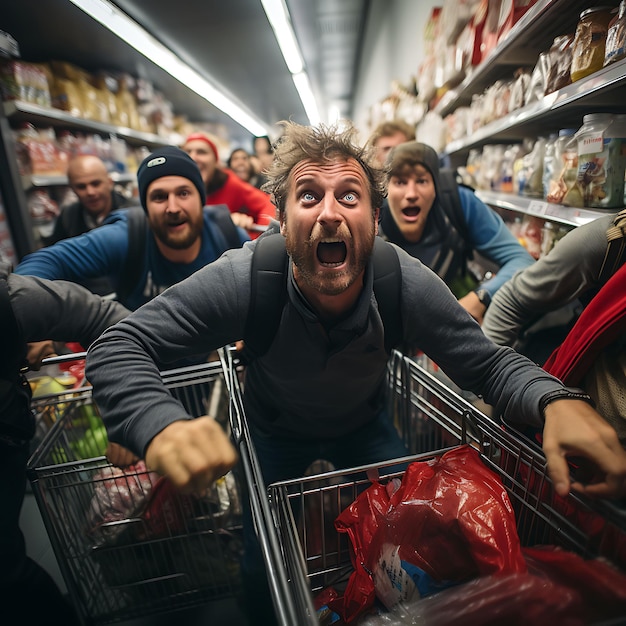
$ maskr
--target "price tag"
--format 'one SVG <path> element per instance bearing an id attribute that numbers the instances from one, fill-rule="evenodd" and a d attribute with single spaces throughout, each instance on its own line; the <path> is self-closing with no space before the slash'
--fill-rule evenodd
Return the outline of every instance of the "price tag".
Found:
<path id="1" fill-rule="evenodd" d="M 527 213 L 534 215 L 542 216 L 546 214 L 548 209 L 548 203 L 542 201 L 534 200 L 529 203 L 527 209 Z"/>

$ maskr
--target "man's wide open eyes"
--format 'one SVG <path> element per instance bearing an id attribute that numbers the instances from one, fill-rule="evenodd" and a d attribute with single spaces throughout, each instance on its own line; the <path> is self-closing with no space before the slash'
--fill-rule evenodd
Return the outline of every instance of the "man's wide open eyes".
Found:
<path id="1" fill-rule="evenodd" d="M 301 197 L 304 202 L 314 202 L 315 200 L 315 196 L 313 193 L 309 192 L 303 192 Z"/>
<path id="2" fill-rule="evenodd" d="M 357 195 L 353 192 L 347 192 L 343 197 L 346 202 L 352 203 L 357 201 Z"/>

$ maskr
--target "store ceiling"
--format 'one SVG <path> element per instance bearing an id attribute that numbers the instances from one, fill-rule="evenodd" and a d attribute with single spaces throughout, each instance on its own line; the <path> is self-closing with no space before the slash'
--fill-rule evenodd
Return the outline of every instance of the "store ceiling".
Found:
<path id="1" fill-rule="evenodd" d="M 259 0 L 117 0 L 115 4 L 210 81 L 220 85 L 248 109 L 271 126 L 284 118 L 307 124 L 306 115 Z M 54 58 L 72 62 L 90 71 L 101 70 L 125 71 L 151 80 L 172 102 L 176 111 L 191 120 L 223 123 L 234 139 L 248 137 L 248 133 L 216 109 L 188 92 L 161 70 L 148 63 L 131 48 L 80 11 L 68 0 L 45 2 L 38 0 L 22 0 L 5 3 L 0 14 L 0 28 L 15 37 L 25 60 L 42 61 Z M 342 116 L 352 117 L 357 64 L 370 0 L 286 0 L 323 118 L 330 106 L 338 107 Z"/>

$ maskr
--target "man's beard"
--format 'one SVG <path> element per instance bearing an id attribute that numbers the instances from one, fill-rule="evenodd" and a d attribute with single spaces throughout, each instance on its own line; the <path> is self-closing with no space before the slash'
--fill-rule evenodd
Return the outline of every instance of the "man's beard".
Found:
<path id="1" fill-rule="evenodd" d="M 179 250 L 183 250 L 188 248 L 201 236 L 203 224 L 202 219 L 195 221 L 190 220 L 186 222 L 188 229 L 180 233 L 173 233 L 168 230 L 168 225 L 176 224 L 179 222 L 174 222 L 169 224 L 165 221 L 161 220 L 157 223 L 151 223 L 151 227 L 158 240 L 171 249 Z"/>
<path id="2" fill-rule="evenodd" d="M 367 265 L 372 253 L 375 235 L 374 224 L 369 236 L 365 235 L 362 244 L 356 245 L 351 235 L 341 228 L 337 233 L 329 234 L 313 235 L 304 241 L 298 241 L 287 226 L 286 233 L 286 249 L 298 271 L 298 278 L 303 280 L 309 287 L 324 295 L 339 295 L 352 285 Z M 326 236 L 334 236 L 335 234 L 343 238 L 347 248 L 347 253 L 354 261 L 340 272 L 332 268 L 318 268 L 315 250 L 317 241 Z"/>

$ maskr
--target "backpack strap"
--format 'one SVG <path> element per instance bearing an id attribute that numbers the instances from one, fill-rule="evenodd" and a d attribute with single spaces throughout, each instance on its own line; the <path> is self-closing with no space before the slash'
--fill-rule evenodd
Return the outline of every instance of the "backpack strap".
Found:
<path id="1" fill-rule="evenodd" d="M 439 182 L 438 197 L 440 205 L 448 219 L 459 235 L 462 240 L 463 244 L 462 254 L 467 261 L 473 257 L 473 249 L 471 243 L 471 238 L 462 209 L 461 201 L 459 191 L 459 182 L 457 181 L 456 170 L 445 168 L 441 168 L 439 174 Z"/>
<path id="2" fill-rule="evenodd" d="M 244 363 L 250 363 L 253 359 L 263 355 L 269 348 L 278 329 L 287 295 L 288 257 L 285 248 L 285 238 L 279 233 L 258 238 L 253 255 L 251 274 L 251 290 L 250 303 L 244 333 L 244 347 L 239 356 Z M 385 348 L 389 352 L 400 343 L 402 338 L 401 297 L 401 274 L 399 258 L 393 246 L 376 237 L 374 248 L 374 291 L 385 331 Z"/>
<path id="3" fill-rule="evenodd" d="M 250 301 L 244 333 L 244 347 L 241 353 L 241 360 L 249 364 L 254 358 L 262 355 L 269 349 L 280 323 L 281 313 L 287 298 L 288 256 L 285 247 L 285 239 L 279 232 L 275 234 L 259 237 L 256 242 L 252 260 L 251 275 L 251 288 Z"/>
<path id="4" fill-rule="evenodd" d="M 611 276 L 617 271 L 624 261 L 624 252 L 626 248 L 626 209 L 624 209 L 616 215 L 612 225 L 606 232 L 608 244 L 605 255 L 599 274 L 598 279 L 601 284 L 606 283 Z"/>
<path id="5" fill-rule="evenodd" d="M 241 239 L 237 228 L 232 219 L 231 212 L 226 204 L 206 206 L 205 210 L 211 219 L 220 229 L 226 241 L 227 249 L 241 248 Z"/>
<path id="6" fill-rule="evenodd" d="M 121 280 L 117 287 L 116 293 L 118 301 L 125 302 L 137 284 L 143 274 L 146 243 L 146 234 L 148 227 L 146 215 L 142 207 L 131 207 L 126 210 L 128 229 L 128 248 Z"/>
<path id="7" fill-rule="evenodd" d="M 389 353 L 401 343 L 403 334 L 401 310 L 401 291 L 402 277 L 399 258 L 393 246 L 379 237 L 375 237 L 375 241 L 373 253 L 374 257 L 374 282 L 373 287 L 384 328 L 384 337 L 385 349 Z"/>

